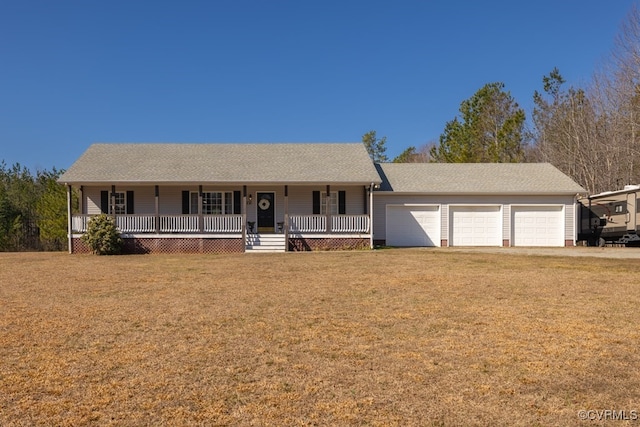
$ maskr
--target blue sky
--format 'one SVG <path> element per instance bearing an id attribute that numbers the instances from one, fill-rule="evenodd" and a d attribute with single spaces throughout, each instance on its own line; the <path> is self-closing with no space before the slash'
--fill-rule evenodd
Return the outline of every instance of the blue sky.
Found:
<path id="1" fill-rule="evenodd" d="M 224 0 L 194 1 L 0 0 L 0 159 L 11 165 L 17 162 L 32 169 L 68 168 L 92 142 L 357 142 L 370 129 L 387 138 L 387 155 L 393 157 L 409 146 L 418 146 L 438 139 L 446 123 L 457 115 L 460 104 L 486 83 L 500 81 L 530 116 L 532 93 L 541 87 L 541 77 L 557 66 L 570 85 L 583 85 L 610 51 L 620 25 L 636 0 L 453 1 L 333 1 Z"/>

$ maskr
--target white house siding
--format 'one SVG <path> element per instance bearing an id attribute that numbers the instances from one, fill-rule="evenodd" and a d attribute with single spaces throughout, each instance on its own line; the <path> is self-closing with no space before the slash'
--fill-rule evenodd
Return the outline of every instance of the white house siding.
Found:
<path id="1" fill-rule="evenodd" d="M 83 206 L 83 214 L 93 215 L 101 213 L 100 202 L 100 190 L 107 190 L 107 188 L 98 188 L 90 187 L 92 188 L 84 187 L 82 192 L 86 202 L 82 204 Z"/>
<path id="2" fill-rule="evenodd" d="M 450 237 L 450 210 L 451 206 L 478 205 L 501 205 L 502 213 L 502 220 L 501 237 L 504 244 L 511 244 L 512 232 L 511 205 L 563 205 L 565 214 L 564 235 L 565 242 L 574 243 L 575 241 L 574 197 L 570 195 L 562 196 L 546 195 L 467 195 L 411 195 L 383 192 L 374 194 L 374 240 L 386 240 L 385 210 L 387 204 L 428 204 L 441 206 L 441 237 L 444 241 Z M 443 242 L 444 245 L 450 242 Z"/>
<path id="3" fill-rule="evenodd" d="M 199 185 L 183 185 L 177 186 L 159 185 L 159 199 L 160 215 L 182 215 L 182 191 L 197 192 Z M 294 186 L 290 185 L 288 189 L 289 214 L 309 215 L 313 214 L 312 191 L 326 191 L 326 186 Z M 247 205 L 247 221 L 256 221 L 256 193 L 261 192 L 274 192 L 276 196 L 276 205 L 275 209 L 276 221 L 284 221 L 284 185 L 280 184 L 274 185 L 247 186 L 247 195 L 252 195 L 253 203 Z M 141 186 L 117 185 L 115 191 L 134 191 L 134 210 L 136 214 L 155 214 L 155 185 Z M 364 186 L 331 186 L 330 192 L 345 191 L 346 215 L 360 215 L 366 212 Z M 100 214 L 101 191 L 111 191 L 111 186 L 83 186 L 83 192 L 85 199 L 83 205 L 83 213 L 91 215 Z M 243 190 L 243 185 L 203 185 L 203 191 L 221 191 L 226 192 Z"/>
<path id="4" fill-rule="evenodd" d="M 502 206 L 502 236 L 511 236 L 510 231 L 512 227 L 511 220 L 511 205 L 507 204 Z"/>

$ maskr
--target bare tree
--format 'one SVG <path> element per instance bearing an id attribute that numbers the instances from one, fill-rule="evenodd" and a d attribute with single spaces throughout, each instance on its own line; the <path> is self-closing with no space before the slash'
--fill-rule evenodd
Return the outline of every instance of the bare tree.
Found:
<path id="1" fill-rule="evenodd" d="M 640 10 L 634 6 L 623 24 L 610 58 L 594 75 L 592 81 L 583 88 L 575 87 L 563 88 L 564 80 L 556 68 L 543 78 L 543 93 L 534 93 L 535 108 L 533 114 L 535 150 L 532 154 L 538 160 L 550 162 L 573 178 L 591 192 L 597 192 L 616 189 L 626 183 L 640 183 Z"/>

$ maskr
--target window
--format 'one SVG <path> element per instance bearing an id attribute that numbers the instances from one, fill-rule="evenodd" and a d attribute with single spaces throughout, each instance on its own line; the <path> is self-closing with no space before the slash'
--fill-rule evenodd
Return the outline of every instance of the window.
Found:
<path id="1" fill-rule="evenodd" d="M 621 204 L 619 204 L 615 206 L 615 213 L 623 213 L 623 205 Z"/>
<path id="2" fill-rule="evenodd" d="M 338 215 L 338 192 L 330 192 L 330 215 Z M 320 215 L 327 215 L 327 193 L 322 191 L 321 196 L 321 208 Z"/>
<path id="3" fill-rule="evenodd" d="M 134 192 L 130 190 L 125 192 L 111 192 L 103 189 L 100 193 L 100 207 L 101 213 L 114 215 L 134 214 Z M 112 195 L 114 198 L 114 206 L 112 206 Z"/>
<path id="4" fill-rule="evenodd" d="M 126 214 L 127 210 L 126 209 L 126 201 L 125 192 L 116 192 L 112 194 L 115 196 L 115 212 L 111 212 L 112 214 L 114 213 L 117 215 L 122 215 Z"/>
<path id="5" fill-rule="evenodd" d="M 341 190 L 336 192 L 330 192 L 330 202 L 331 208 L 329 212 L 333 215 L 337 214 L 342 215 L 346 214 L 346 190 Z M 314 215 L 327 215 L 327 193 L 316 190 L 312 192 L 312 211 Z"/>
<path id="6" fill-rule="evenodd" d="M 202 213 L 209 215 L 216 215 L 233 214 L 233 205 L 234 207 L 233 198 L 233 192 L 202 192 Z M 190 192 L 190 214 L 198 214 L 198 192 Z"/>

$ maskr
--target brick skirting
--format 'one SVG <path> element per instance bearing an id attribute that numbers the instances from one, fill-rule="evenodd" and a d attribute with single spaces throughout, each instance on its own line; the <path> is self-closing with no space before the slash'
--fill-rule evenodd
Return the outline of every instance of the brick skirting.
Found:
<path id="1" fill-rule="evenodd" d="M 289 251 L 320 251 L 343 250 L 354 250 L 369 249 L 370 245 L 370 242 L 368 238 L 303 238 L 299 237 L 297 238 L 289 238 Z"/>
<path id="2" fill-rule="evenodd" d="M 128 254 L 160 254 L 183 253 L 240 253 L 244 252 L 244 245 L 242 239 L 233 238 L 225 239 L 185 238 L 123 238 L 124 242 L 123 253 Z M 72 238 L 72 249 L 73 253 L 84 254 L 91 252 L 88 246 L 78 238 Z"/>

